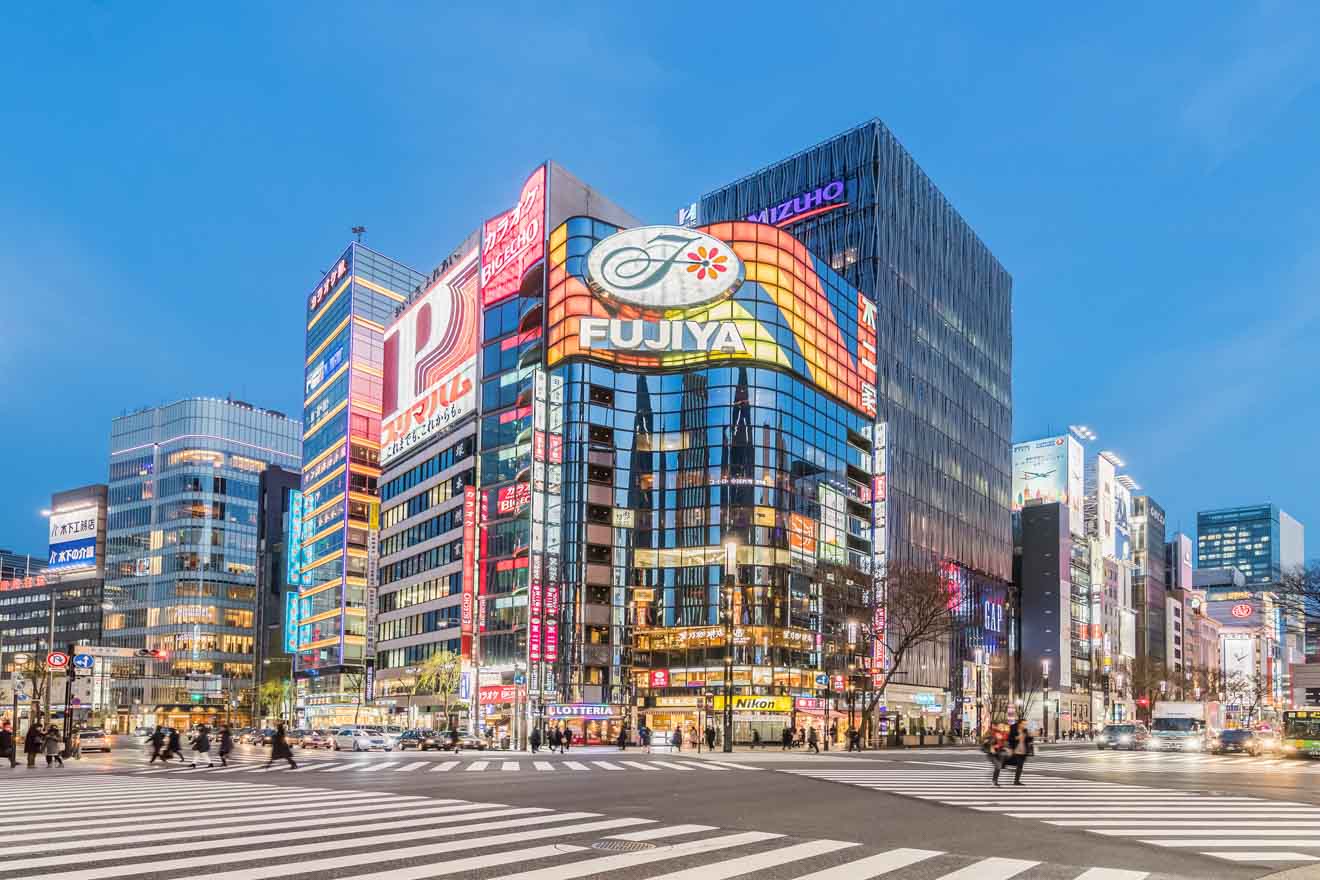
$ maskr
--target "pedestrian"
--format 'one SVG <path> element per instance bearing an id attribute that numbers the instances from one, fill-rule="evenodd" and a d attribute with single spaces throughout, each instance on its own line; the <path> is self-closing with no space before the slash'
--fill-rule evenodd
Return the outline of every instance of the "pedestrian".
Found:
<path id="1" fill-rule="evenodd" d="M 81 740 L 80 731 L 76 730 L 71 731 L 70 737 L 66 751 L 66 756 L 75 759 L 81 759 Z"/>
<path id="2" fill-rule="evenodd" d="M 563 737 L 562 729 L 557 724 L 550 732 L 550 749 L 552 753 L 562 751 Z"/>
<path id="3" fill-rule="evenodd" d="M 165 744 L 166 739 L 163 727 L 158 724 L 149 738 L 148 742 L 152 747 L 152 754 L 148 764 L 153 764 L 158 757 L 164 762 L 166 757 L 162 757 L 162 749 Z"/>
<path id="4" fill-rule="evenodd" d="M 286 725 L 280 721 L 272 738 L 272 746 L 271 755 L 265 768 L 269 768 L 274 761 L 281 759 L 287 760 L 291 769 L 297 769 L 297 765 L 292 756 L 292 751 L 287 739 Z"/>
<path id="5" fill-rule="evenodd" d="M 202 725 L 199 729 L 193 743 L 193 750 L 198 757 L 192 762 L 192 767 L 196 769 L 198 760 L 205 758 L 208 767 L 214 767 L 210 757 L 211 742 L 209 734 L 205 725 Z"/>
<path id="6" fill-rule="evenodd" d="M 992 724 L 980 744 L 982 750 L 992 765 L 992 782 L 998 787 L 998 778 L 1007 755 L 1005 751 L 1005 745 L 1007 741 L 1007 732 L 1003 729 L 1002 725 Z"/>
<path id="7" fill-rule="evenodd" d="M 566 754 L 570 747 L 573 739 L 573 733 L 571 728 L 567 723 L 564 727 L 563 736 L 563 753 Z"/>
<path id="8" fill-rule="evenodd" d="M 708 724 L 705 729 L 705 737 L 708 749 L 713 751 L 715 747 L 716 731 L 714 727 Z"/>
<path id="9" fill-rule="evenodd" d="M 809 728 L 807 739 L 810 748 L 813 753 L 820 754 L 820 750 L 818 746 L 818 736 L 817 729 L 814 725 Z"/>
<path id="10" fill-rule="evenodd" d="M 849 725 L 846 732 L 846 736 L 848 744 L 847 749 L 848 752 L 856 751 L 860 752 L 860 733 L 854 726 Z"/>
<path id="11" fill-rule="evenodd" d="M 456 728 L 451 725 L 449 732 L 449 740 L 451 749 L 454 754 L 458 756 L 460 749 L 459 735 Z"/>
<path id="12" fill-rule="evenodd" d="M 219 739 L 219 746 L 218 753 L 223 767 L 227 765 L 227 755 L 232 752 L 233 744 L 231 733 L 228 725 L 223 725 L 220 730 Z"/>
<path id="13" fill-rule="evenodd" d="M 536 754 L 539 750 L 542 740 L 540 726 L 533 728 L 529 737 L 529 741 L 532 753 Z"/>
<path id="14" fill-rule="evenodd" d="M 763 746 L 763 744 L 759 730 L 754 728 L 752 732 L 752 748 L 755 749 Z"/>
<path id="15" fill-rule="evenodd" d="M 671 738 L 671 742 L 676 752 L 682 752 L 683 734 L 681 726 L 675 728 Z"/>
<path id="16" fill-rule="evenodd" d="M 695 725 L 690 725 L 688 731 L 688 743 L 695 749 L 699 751 L 700 749 L 700 740 Z"/>
<path id="17" fill-rule="evenodd" d="M 641 743 L 647 754 L 651 754 L 651 744 L 652 730 L 644 724 L 639 731 L 639 735 L 641 739 Z"/>
<path id="18" fill-rule="evenodd" d="M 828 733 L 828 737 L 825 742 L 825 749 L 829 751 L 830 744 L 833 743 L 837 744 L 838 730 L 837 721 L 831 721 Z"/>
<path id="19" fill-rule="evenodd" d="M 789 726 L 785 725 L 781 734 L 781 751 L 787 751 L 791 746 L 793 739 L 793 731 Z"/>
<path id="20" fill-rule="evenodd" d="M 1034 754 L 1034 740 L 1025 722 L 1019 718 L 1009 730 L 1007 745 L 1015 771 L 1014 778 L 1014 785 L 1023 785 L 1021 778 L 1027 757 Z"/>
<path id="21" fill-rule="evenodd" d="M 63 739 L 56 725 L 50 724 L 47 729 L 44 740 L 44 749 L 47 767 L 51 767 L 53 762 L 62 768 L 64 766 L 61 754 L 63 746 Z"/>
<path id="22" fill-rule="evenodd" d="M 181 749 L 181 743 L 179 731 L 172 727 L 169 732 L 163 760 L 167 762 L 171 754 L 177 757 L 181 764 L 184 760 Z"/>
<path id="23" fill-rule="evenodd" d="M 16 756 L 16 742 L 13 729 L 10 721 L 6 720 L 0 725 L 0 758 L 8 758 L 11 769 L 17 765 Z"/>
<path id="24" fill-rule="evenodd" d="M 626 727 L 621 727 L 616 742 L 619 750 L 622 751 L 626 750 L 628 739 L 628 732 Z"/>
<path id="25" fill-rule="evenodd" d="M 44 743 L 44 735 L 34 720 L 30 725 L 24 739 L 24 749 L 27 760 L 26 764 L 29 769 L 35 767 L 36 757 L 43 751 Z"/>

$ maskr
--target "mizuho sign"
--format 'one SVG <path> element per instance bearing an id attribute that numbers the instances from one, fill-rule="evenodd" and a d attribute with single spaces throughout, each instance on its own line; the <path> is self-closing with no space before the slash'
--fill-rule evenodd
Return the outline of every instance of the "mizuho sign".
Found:
<path id="1" fill-rule="evenodd" d="M 676 226 L 646 226 L 620 231 L 597 243 L 586 257 L 586 281 L 599 300 L 611 305 L 669 318 L 660 320 L 583 317 L 580 322 L 579 341 L 582 348 L 654 351 L 708 351 L 741 352 L 747 350 L 737 326 L 733 321 L 682 320 L 684 314 L 712 306 L 730 298 L 745 281 L 745 266 L 728 244 L 705 233 Z"/>

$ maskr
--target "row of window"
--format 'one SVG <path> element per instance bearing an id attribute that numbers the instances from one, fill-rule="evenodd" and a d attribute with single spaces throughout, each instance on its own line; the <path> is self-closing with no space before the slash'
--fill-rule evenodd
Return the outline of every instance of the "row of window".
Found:
<path id="1" fill-rule="evenodd" d="M 463 543 L 461 538 L 398 561 L 380 566 L 380 584 L 387 584 L 410 576 L 428 571 L 451 562 L 463 559 Z"/>
<path id="2" fill-rule="evenodd" d="M 474 478 L 471 469 L 461 472 L 451 479 L 440 483 L 426 491 L 409 498 L 404 502 L 383 510 L 381 516 L 381 529 L 387 529 L 461 494 L 463 490 Z"/>
<path id="3" fill-rule="evenodd" d="M 457 626 L 460 619 L 460 608 L 457 604 L 450 606 L 396 619 L 378 621 L 377 639 L 384 641 L 422 634 Z"/>
<path id="4" fill-rule="evenodd" d="M 380 612 L 390 612 L 457 594 L 462 590 L 462 572 L 456 572 L 451 574 L 437 577 L 406 586 L 392 592 L 380 593 L 378 601 Z"/>
<path id="5" fill-rule="evenodd" d="M 463 506 L 459 505 L 428 519 L 382 539 L 380 543 L 380 555 L 388 556 L 461 527 L 463 523 Z"/>
<path id="6" fill-rule="evenodd" d="M 380 488 L 380 495 L 382 502 L 390 500 L 403 492 L 436 475 L 472 455 L 474 450 L 473 437 L 465 437 L 449 447 L 435 454 L 401 474 L 384 483 Z"/>
<path id="7" fill-rule="evenodd" d="M 403 648 L 385 650 L 378 652 L 377 664 L 380 669 L 398 668 L 420 664 L 434 653 L 446 650 L 456 654 L 460 651 L 461 641 L 458 637 L 444 642 L 415 645 Z"/>

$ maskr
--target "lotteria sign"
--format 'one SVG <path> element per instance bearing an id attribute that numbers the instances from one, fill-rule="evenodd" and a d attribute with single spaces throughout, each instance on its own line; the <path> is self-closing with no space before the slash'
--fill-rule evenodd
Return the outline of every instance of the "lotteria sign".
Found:
<path id="1" fill-rule="evenodd" d="M 551 718 L 610 718 L 617 714 L 613 707 L 607 704 L 551 704 L 546 707 L 546 715 Z"/>
<path id="2" fill-rule="evenodd" d="M 846 190 L 844 180 L 834 180 L 827 184 L 799 194 L 792 198 L 747 215 L 745 220 L 782 227 L 846 206 L 848 202 L 844 201 Z"/>

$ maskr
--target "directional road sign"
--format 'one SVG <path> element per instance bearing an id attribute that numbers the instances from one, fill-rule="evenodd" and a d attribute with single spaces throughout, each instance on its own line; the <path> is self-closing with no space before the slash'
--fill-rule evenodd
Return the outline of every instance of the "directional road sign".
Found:
<path id="1" fill-rule="evenodd" d="M 75 668 L 89 670 L 93 668 L 95 664 L 95 659 L 92 655 L 86 654 L 76 654 L 72 660 L 72 664 Z"/>
<path id="2" fill-rule="evenodd" d="M 67 668 L 70 662 L 70 656 L 66 653 L 58 651 L 53 651 L 47 654 L 46 662 L 47 666 L 52 669 L 62 669 Z"/>

